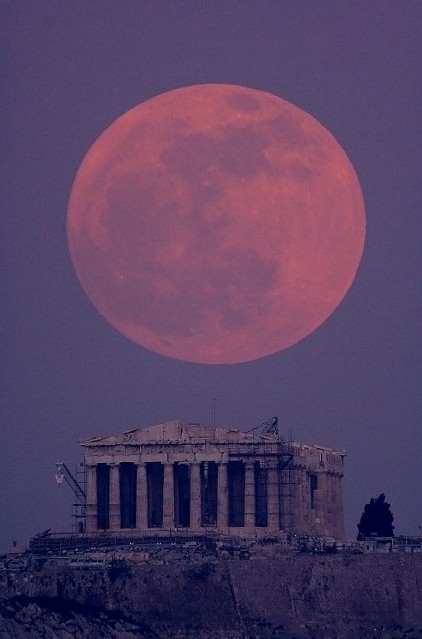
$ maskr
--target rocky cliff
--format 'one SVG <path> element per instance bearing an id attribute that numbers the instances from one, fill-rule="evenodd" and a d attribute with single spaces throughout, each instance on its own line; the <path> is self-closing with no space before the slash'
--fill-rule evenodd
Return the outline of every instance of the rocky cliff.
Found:
<path id="1" fill-rule="evenodd" d="M 158 563 L 143 561 L 115 560 L 106 564 L 61 565 L 57 561 L 29 558 L 4 565 L 0 573 L 0 639 L 31 637 L 67 638 L 71 637 L 137 639 L 206 639 L 399 639 L 422 639 L 422 554 L 392 554 L 315 556 L 288 554 L 276 558 L 232 559 L 205 559 L 192 562 Z"/>

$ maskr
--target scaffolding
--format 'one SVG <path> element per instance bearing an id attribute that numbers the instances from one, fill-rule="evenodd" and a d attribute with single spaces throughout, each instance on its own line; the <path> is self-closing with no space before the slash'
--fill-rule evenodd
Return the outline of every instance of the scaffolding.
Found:
<path id="1" fill-rule="evenodd" d="M 293 442 L 283 443 L 283 449 L 280 453 L 278 467 L 278 483 L 279 505 L 279 519 L 280 529 L 287 533 L 291 534 L 295 527 L 295 484 L 296 482 L 293 461 L 294 457 L 293 452 Z"/>
<path id="2" fill-rule="evenodd" d="M 56 472 L 55 476 L 56 482 L 60 485 L 65 481 L 73 492 L 74 499 L 72 503 L 72 511 L 71 515 L 72 523 L 72 531 L 75 533 L 82 533 L 85 531 L 86 513 L 86 467 L 82 462 L 79 466 L 75 466 L 74 473 L 72 473 L 64 462 L 56 463 Z"/>
<path id="3" fill-rule="evenodd" d="M 237 511 L 243 511 L 243 520 L 258 528 L 273 524 L 278 529 L 291 534 L 295 527 L 295 486 L 297 482 L 294 464 L 294 446 L 292 441 L 285 442 L 278 432 L 278 419 L 274 417 L 247 432 L 253 437 L 250 442 L 240 441 L 229 444 L 229 458 L 232 462 L 244 460 L 248 467 L 245 473 L 245 494 L 234 495 L 234 506 Z M 253 506 L 249 495 L 254 495 L 255 502 Z M 254 521 L 251 521 L 253 512 L 255 514 Z"/>

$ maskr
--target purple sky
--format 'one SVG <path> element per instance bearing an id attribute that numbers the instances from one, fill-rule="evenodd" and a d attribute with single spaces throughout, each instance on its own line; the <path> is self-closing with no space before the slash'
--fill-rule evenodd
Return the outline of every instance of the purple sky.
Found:
<path id="1" fill-rule="evenodd" d="M 416 534 L 422 523 L 421 436 L 421 284 L 422 279 L 420 143 L 422 4 L 419 0 L 357 2 L 212 1 L 26 1 L 2 3 L 3 45 L 2 57 L 3 117 L 2 145 L 1 286 L 1 393 L 0 550 L 6 549 L 14 538 L 23 543 L 42 529 L 69 530 L 71 495 L 66 486 L 55 485 L 55 462 L 79 463 L 82 454 L 76 440 L 92 435 L 112 433 L 169 419 L 212 423 L 215 396 L 217 424 L 248 429 L 276 414 L 286 437 L 291 430 L 296 440 L 347 449 L 345 500 L 347 533 L 354 538 L 361 511 L 370 497 L 384 492 L 393 509 L 397 533 Z M 115 331 L 96 311 L 79 285 L 66 246 L 66 212 L 71 184 L 83 156 L 101 132 L 119 116 L 143 100 L 177 87 L 203 83 L 243 84 L 281 96 L 316 117 L 343 146 L 357 171 L 365 197 L 367 220 L 366 248 L 357 278 L 345 300 L 325 324 L 297 345 L 278 354 L 247 364 L 227 366 L 195 365 L 169 359 L 140 348 Z"/>

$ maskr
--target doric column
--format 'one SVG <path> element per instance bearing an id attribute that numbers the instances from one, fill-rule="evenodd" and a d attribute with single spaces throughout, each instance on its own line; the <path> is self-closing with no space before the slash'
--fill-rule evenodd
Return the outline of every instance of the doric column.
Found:
<path id="1" fill-rule="evenodd" d="M 270 530 L 275 532 L 279 530 L 280 526 L 279 517 L 280 519 L 279 488 L 278 465 L 276 461 L 271 461 L 268 470 L 268 484 L 267 488 L 268 510 L 268 527 Z"/>
<path id="2" fill-rule="evenodd" d="M 254 463 L 248 460 L 245 464 L 245 516 L 244 523 L 245 527 L 251 531 L 255 526 L 255 484 Z"/>
<path id="3" fill-rule="evenodd" d="M 308 531 L 308 525 L 306 517 L 307 501 L 307 480 L 306 469 L 303 467 L 299 467 L 295 469 L 295 479 L 294 483 L 295 495 L 294 499 L 295 523 L 295 530 L 304 533 Z"/>
<path id="4" fill-rule="evenodd" d="M 120 529 L 120 497 L 119 474 L 119 464 L 113 464 L 110 468 L 110 530 L 115 531 Z"/>
<path id="5" fill-rule="evenodd" d="M 86 532 L 94 532 L 98 530 L 97 521 L 97 488 L 96 465 L 88 465 L 86 469 Z"/>
<path id="6" fill-rule="evenodd" d="M 217 508 L 217 526 L 220 531 L 225 532 L 228 527 L 228 494 L 227 471 L 227 463 L 220 463 L 218 467 L 218 485 Z"/>
<path id="7" fill-rule="evenodd" d="M 174 521 L 174 467 L 173 463 L 164 463 L 164 473 L 163 496 L 163 528 L 166 530 L 170 530 L 175 528 Z"/>
<path id="8" fill-rule="evenodd" d="M 343 503 L 342 480 L 342 475 L 335 475 L 335 482 L 336 504 L 336 525 L 337 535 L 339 539 L 344 539 L 345 532 L 344 531 L 344 512 Z"/>
<path id="9" fill-rule="evenodd" d="M 333 535 L 334 533 L 333 529 L 335 525 L 335 499 L 333 487 L 333 476 L 331 472 L 327 472 L 326 481 L 327 486 L 326 491 L 326 500 L 327 504 L 326 511 L 326 520 L 330 535 Z"/>
<path id="10" fill-rule="evenodd" d="M 193 462 L 190 466 L 191 475 L 190 476 L 190 527 L 192 531 L 199 532 L 201 528 L 201 487 L 200 464 L 199 462 Z"/>
<path id="11" fill-rule="evenodd" d="M 326 472 L 318 472 L 317 477 L 317 485 L 318 487 L 314 494 L 314 498 L 316 521 L 316 528 L 319 533 L 324 534 L 326 525 L 327 499 L 327 491 Z"/>
<path id="12" fill-rule="evenodd" d="M 146 469 L 146 465 L 143 461 L 137 464 L 137 515 L 136 528 L 142 531 L 146 531 L 147 527 L 147 490 Z"/>

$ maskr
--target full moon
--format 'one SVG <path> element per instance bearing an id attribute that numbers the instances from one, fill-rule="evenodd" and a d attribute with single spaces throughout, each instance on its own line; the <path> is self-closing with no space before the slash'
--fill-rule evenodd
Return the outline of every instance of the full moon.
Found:
<path id="1" fill-rule="evenodd" d="M 159 95 L 129 110 L 104 131 L 85 156 L 73 183 L 68 210 L 68 239 L 70 254 L 80 283 L 94 306 L 115 329 L 137 344 L 168 357 L 205 364 L 230 364 L 251 361 L 291 347 L 318 328 L 341 302 L 353 282 L 362 254 L 365 235 L 364 203 L 357 176 L 345 152 L 328 131 L 309 114 L 281 98 L 259 90 L 239 86 L 210 84 L 185 87 Z"/>

